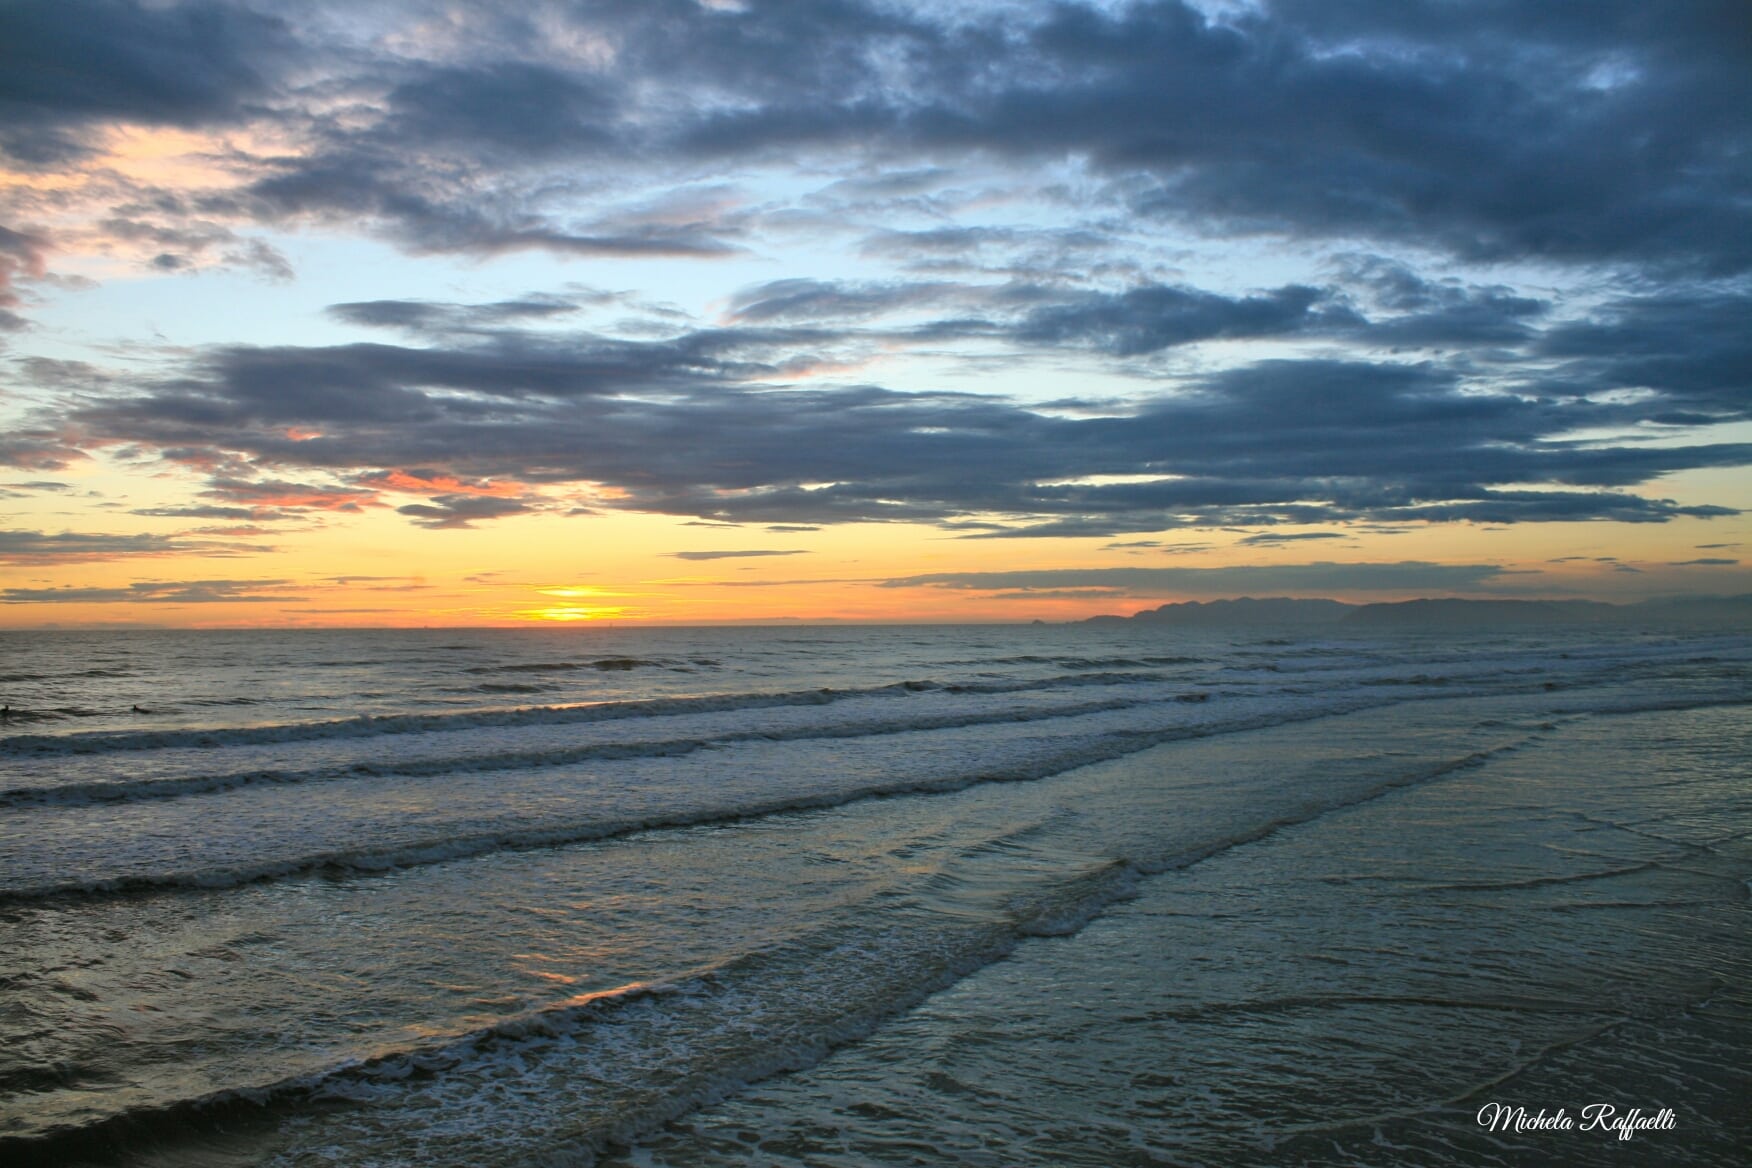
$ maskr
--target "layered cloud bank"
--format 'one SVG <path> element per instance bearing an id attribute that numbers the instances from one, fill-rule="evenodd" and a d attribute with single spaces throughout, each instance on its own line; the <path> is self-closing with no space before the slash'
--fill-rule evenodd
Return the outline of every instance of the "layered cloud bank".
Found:
<path id="1" fill-rule="evenodd" d="M 0 7 L 0 334 L 9 371 L 0 453 L 18 515 L 0 546 L 33 563 L 275 549 L 286 537 L 393 516 L 413 533 L 629 514 L 794 530 L 883 521 L 965 540 L 1140 536 L 1258 548 L 1481 525 L 1726 523 L 1735 544 L 1752 441 L 1752 14 L 1732 0 L 1534 5 L 1373 0 L 1178 3 L 702 3 L 680 0 L 469 6 L 434 2 L 267 4 L 20 0 Z M 129 507 L 66 509 L 66 484 L 98 469 L 143 485 Z M 125 290 L 152 285 L 210 308 L 170 338 Z M 683 549 L 694 560 L 779 556 L 796 548 Z M 1666 567 L 1719 565 L 1672 550 Z"/>

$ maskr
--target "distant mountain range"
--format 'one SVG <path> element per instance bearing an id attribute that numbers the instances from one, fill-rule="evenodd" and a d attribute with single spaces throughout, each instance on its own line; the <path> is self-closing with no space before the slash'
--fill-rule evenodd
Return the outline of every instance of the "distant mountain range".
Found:
<path id="1" fill-rule="evenodd" d="M 1217 627 L 1239 625 L 1303 626 L 1338 625 L 1389 628 L 1446 628 L 1604 625 L 1719 626 L 1752 632 L 1752 594 L 1738 596 L 1665 599 L 1622 605 L 1582 600 L 1426 599 L 1384 603 L 1354 604 L 1328 599 L 1251 598 L 1171 603 L 1125 616 L 1097 616 L 1082 623 L 1135 623 L 1189 627 Z"/>

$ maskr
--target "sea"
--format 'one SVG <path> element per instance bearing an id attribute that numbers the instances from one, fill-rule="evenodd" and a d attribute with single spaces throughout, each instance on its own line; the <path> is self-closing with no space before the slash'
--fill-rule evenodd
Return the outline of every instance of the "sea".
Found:
<path id="1" fill-rule="evenodd" d="M 862 1166 L 1423 1165 L 1745 1165 L 1752 1135 L 1752 634 L 1657 629 L 1187 629 L 1131 621 L 1102 624 L 345 631 L 5 631 L 0 647 L 0 1163 L 218 1168 Z"/>

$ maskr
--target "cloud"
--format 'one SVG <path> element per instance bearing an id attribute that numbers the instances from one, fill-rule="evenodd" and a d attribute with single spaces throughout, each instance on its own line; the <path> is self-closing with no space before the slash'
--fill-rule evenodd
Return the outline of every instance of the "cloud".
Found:
<path id="1" fill-rule="evenodd" d="M 361 586 L 363 590 L 377 592 L 410 592 L 430 590 L 433 586 L 420 577 L 394 577 L 349 575 L 326 578 L 325 582 L 344 587 Z"/>
<path id="2" fill-rule="evenodd" d="M 191 581 L 145 581 L 122 587 L 7 588 L 0 591 L 0 603 L 151 603 L 184 604 L 279 602 L 300 603 L 304 598 L 283 593 L 292 584 L 285 580 L 195 580 Z"/>
<path id="3" fill-rule="evenodd" d="M 835 281 L 792 277 L 742 290 L 732 297 L 727 319 L 736 325 L 777 322 L 843 325 L 898 314 L 936 311 L 938 318 L 888 332 L 845 333 L 893 343 L 996 337 L 1026 348 L 1089 349 L 1125 358 L 1208 340 L 1321 335 L 1367 331 L 1370 323 L 1322 289 L 1295 284 L 1261 293 L 1231 297 L 1182 285 L 1140 282 L 1118 291 L 1092 290 L 1041 281 L 1060 279 L 1048 269 L 1033 272 L 1036 279 L 1000 283 Z"/>
<path id="4" fill-rule="evenodd" d="M 0 330 L 16 331 L 24 327 L 24 320 L 7 310 L 18 307 L 21 302 L 15 285 L 19 279 L 42 278 L 46 273 L 46 255 L 49 249 L 48 239 L 42 233 L 16 230 L 0 225 Z"/>
<path id="5" fill-rule="evenodd" d="M 562 297 L 551 295 L 534 295 L 520 299 L 480 304 L 461 304 L 406 300 L 382 300 L 333 304 L 328 307 L 328 313 L 341 321 L 366 327 L 402 329 L 413 333 L 461 332 L 477 328 L 499 326 L 512 321 L 531 319 L 539 320 L 576 312 L 580 304 Z"/>
<path id="6" fill-rule="evenodd" d="M 798 555 L 807 553 L 801 550 L 780 550 L 763 549 L 757 550 L 686 551 L 667 553 L 674 558 L 693 561 L 706 561 L 731 558 L 742 558 Z"/>
<path id="7" fill-rule="evenodd" d="M 1354 315 L 1340 310 L 1316 310 L 1321 292 L 1306 286 L 1287 286 L 1264 295 L 1230 298 L 1188 288 L 1156 285 L 1115 293 L 1089 293 L 1029 313 L 1016 333 L 1023 342 L 1051 345 L 1072 344 L 1089 345 L 1120 356 L 1130 356 L 1214 338 L 1241 338 L 1283 335 L 1329 326 L 1332 322 L 1361 323 Z"/>
<path id="8" fill-rule="evenodd" d="M 436 65 L 421 71 L 389 92 L 383 136 L 424 146 L 444 146 L 511 163 L 553 155 L 568 156 L 613 145 L 614 135 L 605 127 L 618 111 L 613 91 L 585 72 L 564 70 L 544 63 L 500 60 L 474 65 Z"/>
<path id="9" fill-rule="evenodd" d="M 1079 287 L 1067 282 L 1063 259 L 1048 260 L 1004 283 L 839 281 L 795 277 L 742 289 L 731 298 L 727 319 L 734 324 L 778 322 L 839 327 L 845 336 L 877 340 L 886 345 L 984 338 L 1005 340 L 1021 350 L 1088 350 L 1126 359 L 1210 341 L 1301 338 L 1351 341 L 1383 349 L 1432 349 L 1519 345 L 1537 337 L 1534 323 L 1550 311 L 1550 302 L 1517 294 L 1506 286 L 1428 280 L 1400 262 L 1371 255 L 1351 255 L 1339 259 L 1340 283 L 1318 287 L 1299 283 L 1242 295 L 1224 295 L 1185 285 L 1131 279 L 1127 287 L 1111 290 Z M 936 318 L 881 330 L 870 326 L 882 317 L 935 312 Z M 847 327 L 854 323 L 867 325 L 861 333 Z"/>
<path id="10" fill-rule="evenodd" d="M 409 516 L 416 525 L 432 529 L 468 529 L 476 522 L 527 513 L 535 509 L 525 500 L 473 495 L 441 495 L 432 497 L 428 504 L 409 504 L 397 508 L 398 513 Z"/>
<path id="11" fill-rule="evenodd" d="M 131 514 L 149 517 L 180 518 L 243 521 L 255 523 L 289 519 L 300 517 L 298 512 L 265 507 L 234 507 L 210 505 L 194 506 L 142 508 L 131 510 Z"/>
<path id="12" fill-rule="evenodd" d="M 977 299 L 980 291 L 965 285 L 946 283 L 890 282 L 851 282 L 798 278 L 788 278 L 745 289 L 732 296 L 727 318 L 734 323 L 763 323 L 774 321 L 860 320 L 913 308 L 933 306 L 952 299 Z"/>
<path id="13" fill-rule="evenodd" d="M 1704 557 L 1681 561 L 1669 562 L 1669 566 L 1733 566 L 1739 564 L 1739 559 L 1716 557 Z"/>
<path id="14" fill-rule="evenodd" d="M 1072 415 L 995 396 L 848 386 L 805 388 L 776 380 L 802 346 L 832 345 L 834 333 L 805 329 L 697 329 L 646 342 L 584 334 L 530 334 L 508 326 L 421 347 L 369 344 L 316 347 L 221 347 L 196 354 L 183 374 L 126 394 L 89 395 L 57 419 L 95 442 L 155 449 L 197 465 L 296 468 L 348 477 L 348 486 L 216 473 L 204 493 L 222 506 L 349 510 L 378 505 L 384 489 L 432 491 L 433 501 L 401 509 L 420 524 L 450 527 L 528 510 L 525 503 L 460 503 L 472 494 L 524 498 L 528 484 L 600 484 L 615 489 L 612 506 L 723 521 L 807 526 L 884 519 L 955 524 L 971 538 L 1097 535 L 1202 527 L 1332 523 L 1646 521 L 1734 514 L 1730 507 L 1669 501 L 1629 490 L 1680 469 L 1746 465 L 1752 443 L 1644 444 L 1568 437 L 1668 415 L 1669 401 L 1658 392 L 1622 402 L 1599 380 L 1600 394 L 1578 393 L 1573 372 L 1559 392 L 1497 390 L 1453 363 L 1283 357 L 1183 377 L 1169 390 Z"/>
<path id="15" fill-rule="evenodd" d="M 1102 265 L 1099 261 L 1092 263 L 1090 257 L 1110 251 L 1123 243 L 1119 235 L 1084 226 L 1066 228 L 977 225 L 908 230 L 885 228 L 866 234 L 858 246 L 862 258 L 893 262 L 916 271 L 993 273 L 1038 276 L 1042 270 L 1070 267 L 1081 273 Z M 1068 264 L 1072 256 L 1079 262 Z"/>
<path id="16" fill-rule="evenodd" d="M 230 503 L 248 505 L 253 519 L 255 508 L 296 513 L 309 510 L 355 512 L 377 504 L 376 493 L 346 487 L 278 480 L 252 480 L 221 475 L 212 477 L 201 494 Z M 231 515 L 214 516 L 227 519 Z"/>
<path id="17" fill-rule="evenodd" d="M 1053 592 L 1099 589 L 1120 595 L 1144 597 L 1186 593 L 1210 594 L 1359 592 L 1364 591 L 1475 591 L 1505 572 L 1501 566 L 1486 564 L 1439 564 L 1415 561 L 1391 563 L 1344 563 L 1322 562 L 1288 565 L 1209 567 L 1138 567 L 937 573 L 893 578 L 880 582 L 886 588 L 932 588 L 958 591 Z"/>
<path id="18" fill-rule="evenodd" d="M 130 534 L 87 533 L 64 531 L 57 533 L 14 529 L 0 531 L 0 562 L 19 564 L 53 564 L 90 562 L 130 558 L 184 555 L 227 556 L 250 554 L 271 549 L 243 544 L 198 540 L 144 533 Z"/>
<path id="19" fill-rule="evenodd" d="M 242 1 L 23 0 L 0 6 L 0 151 L 56 181 L 17 189 L 20 219 L 0 230 L 0 322 L 11 325 L 54 250 L 88 246 L 176 272 L 236 264 L 276 279 L 293 272 L 268 232 L 309 228 L 377 236 L 415 256 L 515 251 L 680 261 L 855 254 L 867 269 L 849 280 L 801 267 L 710 301 L 720 327 L 622 295 L 576 288 L 476 300 L 366 299 L 329 306 L 329 324 L 384 331 L 350 344 L 219 344 L 165 351 L 113 373 L 38 357 L 19 363 L 35 408 L 0 433 L 0 462 L 47 471 L 100 451 L 203 470 L 202 501 L 150 514 L 247 522 L 391 506 L 415 525 L 450 530 L 549 508 L 542 492 L 603 487 L 601 506 L 787 529 L 866 521 L 933 523 L 964 539 L 1091 537 L 1231 526 L 1667 521 L 1735 514 L 1728 506 L 1665 497 L 1666 475 L 1752 463 L 1752 445 L 1705 429 L 1748 417 L 1752 305 L 1752 63 L 1742 17 L 1715 0 L 1539 7 L 1377 0 L 1211 5 L 1168 0 L 958 8 L 876 3 L 699 5 L 691 0 L 614 0 L 578 6 L 449 5 L 441 21 L 414 22 L 405 6 L 324 7 L 293 24 Z M 129 168 L 125 146 L 153 128 L 204 133 L 178 168 Z M 1092 381 L 1045 404 L 1026 395 L 1043 370 Z M 956 393 L 938 371 L 951 365 L 1004 392 Z M 613 303 L 635 318 L 609 327 L 581 313 Z M 1260 263 L 1208 279 L 1213 253 Z M 921 358 L 895 377 L 877 360 Z M 1312 537 L 1263 533 L 1257 546 Z"/>
<path id="20" fill-rule="evenodd" d="M 1309 533 L 1261 533 L 1249 535 L 1238 541 L 1242 545 L 1256 546 L 1261 545 L 1274 545 L 1313 540 L 1343 539 L 1349 538 L 1345 533 L 1327 532 L 1311 532 Z"/>
<path id="21" fill-rule="evenodd" d="M 863 179 L 833 184 L 817 223 L 872 199 L 927 199 L 965 159 L 1018 184 L 1066 164 L 1089 176 L 1078 195 L 1109 212 L 1183 224 L 1201 232 L 1418 245 L 1465 261 L 1628 262 L 1708 274 L 1746 271 L 1752 259 L 1743 157 L 1750 83 L 1744 19 L 1719 0 L 1601 0 L 1581 20 L 1562 6 L 1530 15 L 1499 6 L 1363 2 L 1230 5 L 1221 17 L 1179 0 L 944 10 L 849 0 L 829 5 L 704 6 L 681 0 L 522 8 L 486 5 L 452 9 L 427 41 L 385 35 L 410 18 L 396 7 L 292 24 L 222 0 L 163 5 L 114 0 L 20 0 L 0 8 L 0 143 L 19 163 L 69 166 L 107 125 L 265 128 L 288 136 L 292 148 L 233 158 L 241 184 L 197 199 L 208 218 L 367 223 L 411 250 L 483 253 L 530 247 L 577 255 L 721 256 L 739 250 L 753 214 L 732 199 L 694 200 L 684 207 L 635 199 L 619 211 L 578 214 L 576 196 L 631 181 L 670 189 L 705 175 L 797 164 Z M 934 244 L 959 255 L 1021 229 L 985 223 L 880 235 L 915 258 Z"/>
<path id="22" fill-rule="evenodd" d="M 1566 360 L 1557 373 L 1581 391 L 1598 393 L 1618 389 L 1658 392 L 1659 409 L 1646 408 L 1648 420 L 1677 426 L 1752 418 L 1752 397 L 1746 390 L 1752 379 L 1752 336 L 1745 324 L 1752 316 L 1752 290 L 1737 287 L 1693 288 L 1679 286 L 1656 293 L 1612 300 L 1585 319 L 1561 323 L 1541 336 L 1536 353 Z"/>
<path id="23" fill-rule="evenodd" d="M 516 482 L 502 480 L 462 478 L 439 469 L 422 467 L 407 467 L 386 471 L 375 471 L 354 476 L 353 483 L 373 491 L 392 491 L 418 493 L 436 492 L 449 495 L 489 497 L 505 499 L 522 498 L 526 493 L 526 487 Z"/>
<path id="24" fill-rule="evenodd" d="M 1743 268 L 1749 259 L 1737 161 L 1743 122 L 1732 106 L 1746 95 L 1744 38 L 1673 31 L 1706 26 L 1710 3 L 1681 4 L 1670 26 L 1641 5 L 1614 2 L 1590 8 L 1591 27 L 1556 19 L 1511 22 L 1495 11 L 1444 19 L 1420 3 L 1410 19 L 1383 5 L 1283 5 L 1247 9 L 1220 23 L 1170 1 L 1108 8 L 1066 4 L 1019 16 L 1003 31 L 974 19 L 939 26 L 922 17 L 874 22 L 870 9 L 840 8 L 837 22 L 865 24 L 855 51 L 823 45 L 828 20 L 777 20 L 764 8 L 708 25 L 667 29 L 666 50 L 699 63 L 700 81 L 734 85 L 750 100 L 705 108 L 679 140 L 685 148 L 717 154 L 907 143 L 926 152 L 989 151 L 1022 163 L 1073 154 L 1098 171 L 1130 179 L 1132 209 L 1217 229 L 1418 240 L 1470 259 L 1654 257 L 1711 268 Z M 770 32 L 757 58 L 777 69 L 780 50 L 837 64 L 836 84 L 819 88 L 807 72 L 781 90 L 748 81 L 756 53 L 739 33 L 757 20 Z M 1598 84 L 1596 64 L 1613 52 L 1622 60 L 1614 84 Z M 1689 171 L 1643 166 L 1655 149 L 1686 160 Z M 899 81 L 882 62 L 908 61 Z M 688 53 L 711 45 L 710 61 Z"/>
<path id="25" fill-rule="evenodd" d="M 251 103 L 271 95 L 279 76 L 300 54 L 287 23 L 238 5 L 197 0 L 172 6 L 140 4 L 122 0 L 13 0 L 0 8 L 0 149 L 17 162 L 37 166 L 67 161 L 91 150 L 90 131 L 111 121 L 188 128 L 241 122 L 260 110 Z"/>
<path id="26" fill-rule="evenodd" d="M 1534 335 L 1533 323 L 1552 309 L 1548 300 L 1522 295 L 1503 285 L 1470 285 L 1452 277 L 1433 281 L 1400 261 L 1376 255 L 1354 254 L 1339 258 L 1341 278 L 1364 297 L 1377 312 L 1355 335 L 1379 346 L 1455 346 L 1508 345 L 1526 341 Z"/>
<path id="27" fill-rule="evenodd" d="M 744 249 L 736 240 L 742 229 L 732 220 L 709 216 L 696 222 L 674 223 L 620 213 L 562 228 L 524 206 L 498 207 L 477 188 L 484 178 L 460 182 L 437 198 L 428 193 L 410 194 L 410 188 L 429 186 L 429 171 L 408 172 L 417 156 L 400 156 L 391 140 L 369 151 L 350 151 L 281 163 L 282 173 L 254 181 L 242 197 L 231 200 L 231 211 L 270 225 L 291 225 L 307 219 L 336 224 L 368 224 L 413 254 L 454 253 L 487 256 L 538 249 L 571 257 L 712 259 L 732 256 Z"/>

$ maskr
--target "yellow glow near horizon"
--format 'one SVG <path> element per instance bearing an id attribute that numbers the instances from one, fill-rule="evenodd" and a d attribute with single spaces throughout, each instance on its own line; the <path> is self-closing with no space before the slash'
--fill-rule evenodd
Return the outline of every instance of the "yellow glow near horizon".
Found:
<path id="1" fill-rule="evenodd" d="M 515 614 L 521 620 L 544 622 L 571 622 L 619 619 L 628 611 L 623 607 L 593 607 L 557 606 L 548 608 L 522 611 Z"/>
<path id="2" fill-rule="evenodd" d="M 1062 621 L 1129 613 L 1167 602 L 1214 597 L 1193 578 L 1160 584 L 1097 583 L 1071 588 L 885 586 L 884 581 L 935 573 L 1048 572 L 1064 569 L 1270 568 L 1300 561 L 1475 563 L 1502 567 L 1483 594 L 1580 596 L 1624 602 L 1647 595 L 1747 591 L 1742 547 L 1751 545 L 1745 519 L 1683 519 L 1638 528 L 1582 523 L 1496 528 L 1467 525 L 1413 528 L 1391 535 L 1358 530 L 1310 543 L 1243 544 L 1244 532 L 1171 532 L 1117 539 L 961 540 L 928 525 L 868 524 L 774 533 L 754 527 L 704 530 L 671 517 L 620 513 L 579 519 L 529 515 L 464 531 L 417 529 L 387 509 L 324 516 L 318 525 L 267 532 L 274 550 L 259 553 L 210 529 L 157 521 L 168 548 L 109 559 L 12 561 L 0 573 L 19 596 L 0 608 L 0 625 L 90 627 L 121 623 L 192 627 L 283 626 L 519 626 L 621 622 L 658 625 L 813 621 L 895 623 Z M 179 601 L 173 593 L 116 602 L 154 581 L 208 581 L 232 599 Z M 1333 588 L 1327 594 L 1354 602 L 1399 600 L 1417 594 Z M 77 523 L 46 500 L 36 525 L 51 531 Z M 690 562 L 681 574 L 677 551 L 714 551 L 724 558 Z M 1254 594 L 1312 593 L 1263 583 Z M 748 556 L 736 553 L 768 548 L 795 554 Z"/>
<path id="3" fill-rule="evenodd" d="M 592 587 L 578 586 L 560 586 L 535 589 L 539 594 L 564 599 L 586 599 L 598 597 L 628 595 L 627 593 Z"/>

